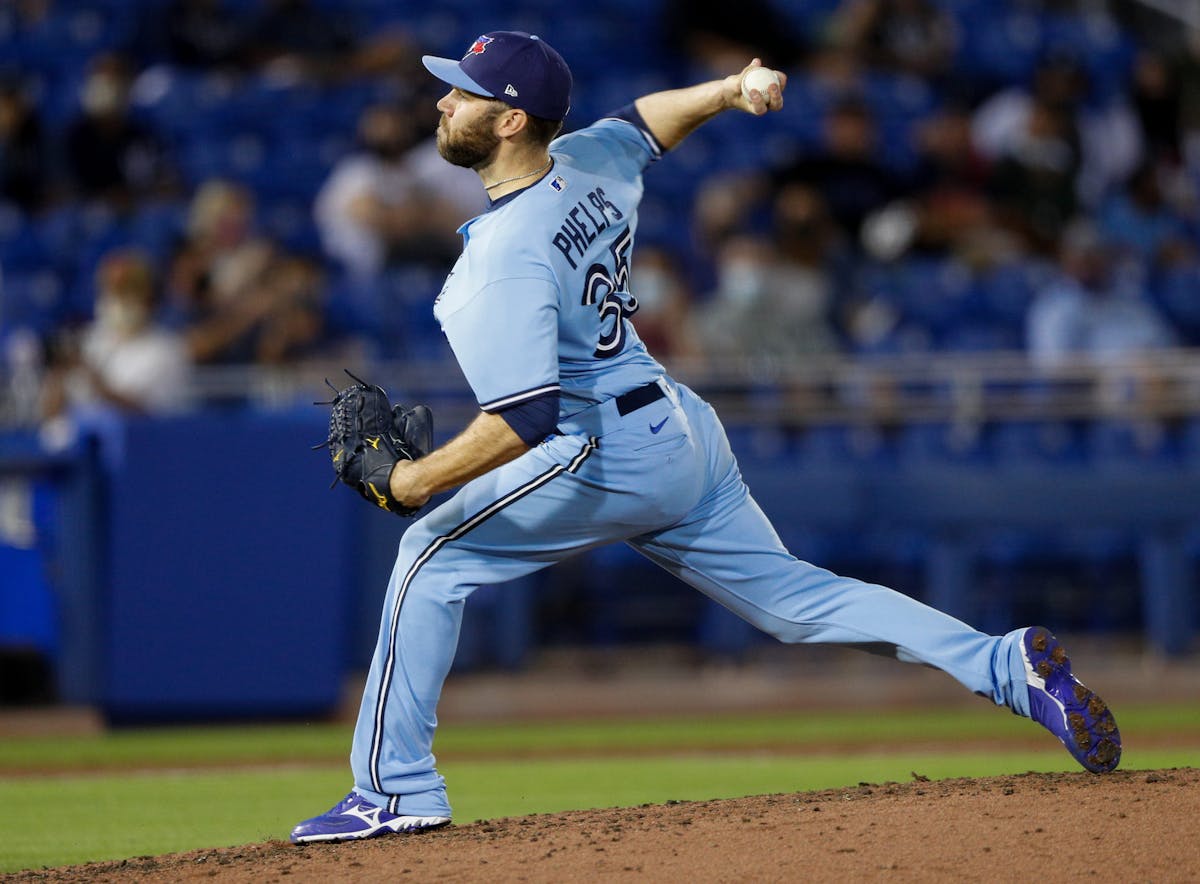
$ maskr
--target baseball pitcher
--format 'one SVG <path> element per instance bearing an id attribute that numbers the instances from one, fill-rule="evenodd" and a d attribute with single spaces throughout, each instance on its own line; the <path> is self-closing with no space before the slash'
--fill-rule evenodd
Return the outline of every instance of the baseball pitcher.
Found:
<path id="1" fill-rule="evenodd" d="M 438 149 L 446 161 L 476 170 L 491 202 L 486 212 L 462 225 L 463 250 L 432 308 L 479 403 L 480 413 L 459 436 L 430 452 L 428 413 L 389 405 L 384 391 L 359 382 L 335 399 L 329 442 L 337 474 L 372 503 L 408 515 L 438 492 L 459 488 L 453 497 L 415 522 L 402 536 L 352 746 L 353 791 L 331 809 L 294 827 L 293 842 L 340 841 L 448 824 L 452 810 L 432 752 L 438 698 L 454 657 L 464 603 L 476 587 L 519 578 L 601 544 L 623 542 L 780 641 L 859 645 L 939 668 L 973 691 L 1047 727 L 1090 772 L 1110 771 L 1120 760 L 1120 736 L 1105 703 L 1073 677 L 1068 657 L 1052 634 L 1039 626 L 992 637 L 890 589 L 836 575 L 790 555 L 745 486 L 721 424 L 710 405 L 668 375 L 639 339 L 633 320 L 639 305 L 629 283 L 643 171 L 711 117 L 730 110 L 757 116 L 780 110 L 787 78 L 757 61 L 721 80 L 646 96 L 581 130 L 557 137 L 570 105 L 572 74 L 560 55 L 536 35 L 498 30 L 478 37 L 460 60 L 424 57 L 425 67 L 450 89 L 439 101 Z"/>

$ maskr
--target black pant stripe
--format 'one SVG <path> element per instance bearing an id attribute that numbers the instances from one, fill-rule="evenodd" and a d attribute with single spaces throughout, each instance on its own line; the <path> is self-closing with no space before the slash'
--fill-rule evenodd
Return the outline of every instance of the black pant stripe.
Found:
<path id="1" fill-rule="evenodd" d="M 389 627 L 388 649 L 375 702 L 372 742 L 369 763 L 372 786 L 376 792 L 384 792 L 379 766 L 383 743 L 383 725 L 388 694 L 392 680 L 396 657 L 400 611 L 409 587 L 420 568 L 439 550 L 485 522 L 500 511 L 528 495 L 563 473 L 575 473 L 599 446 L 596 437 L 590 437 L 580 451 L 566 466 L 556 465 L 510 493 L 492 503 L 445 534 L 432 541 L 414 561 L 406 573 L 399 589 Z M 398 805 L 398 796 L 388 802 Z"/>

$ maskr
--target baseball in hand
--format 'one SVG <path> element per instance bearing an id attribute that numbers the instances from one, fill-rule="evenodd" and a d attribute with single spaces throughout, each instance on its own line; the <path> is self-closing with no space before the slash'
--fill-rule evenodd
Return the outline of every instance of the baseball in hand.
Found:
<path id="1" fill-rule="evenodd" d="M 780 81 L 776 73 L 771 69 L 764 67 L 756 67 L 747 72 L 742 78 L 741 91 L 747 102 L 751 102 L 751 90 L 757 90 L 765 102 L 768 97 L 768 90 L 771 85 L 778 85 Z"/>

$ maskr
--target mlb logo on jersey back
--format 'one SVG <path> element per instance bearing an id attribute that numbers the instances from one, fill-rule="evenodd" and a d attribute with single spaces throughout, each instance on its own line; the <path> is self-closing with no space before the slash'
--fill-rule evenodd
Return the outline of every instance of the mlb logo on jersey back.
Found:
<path id="1" fill-rule="evenodd" d="M 561 192 L 565 190 L 567 186 L 567 181 L 561 176 L 556 176 L 551 180 L 549 182 L 549 186 L 556 191 Z"/>
<path id="2" fill-rule="evenodd" d="M 464 57 L 471 55 L 478 55 L 483 53 L 489 44 L 493 42 L 493 38 L 485 35 L 480 35 L 470 47 Z"/>

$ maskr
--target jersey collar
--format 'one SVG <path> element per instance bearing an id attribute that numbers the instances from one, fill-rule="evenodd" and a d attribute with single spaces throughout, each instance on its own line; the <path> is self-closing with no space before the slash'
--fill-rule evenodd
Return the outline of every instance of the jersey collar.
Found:
<path id="1" fill-rule="evenodd" d="M 547 176 L 553 173 L 556 165 L 556 160 L 551 156 L 551 165 L 543 175 L 530 184 L 517 190 L 511 192 L 493 201 L 489 197 L 486 211 L 490 212 L 507 204 L 525 192 L 543 182 Z"/>

